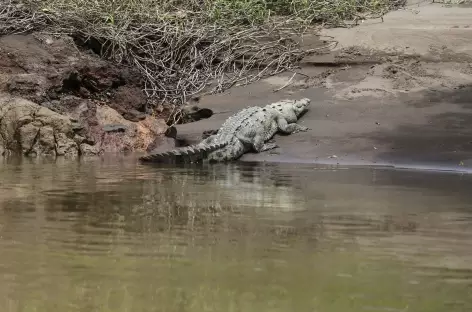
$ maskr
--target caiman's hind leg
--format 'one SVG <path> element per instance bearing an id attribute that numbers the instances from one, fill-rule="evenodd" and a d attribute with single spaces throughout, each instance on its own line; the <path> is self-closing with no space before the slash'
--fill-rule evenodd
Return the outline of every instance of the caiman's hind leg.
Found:
<path id="1" fill-rule="evenodd" d="M 216 135 L 211 135 L 207 137 L 199 143 L 198 142 L 197 146 L 203 146 L 207 145 L 207 146 L 212 144 L 215 143 L 216 139 Z"/>
<path id="2" fill-rule="evenodd" d="M 239 141 L 243 144 L 251 148 L 258 153 L 277 148 L 278 146 L 274 143 L 265 143 L 264 139 L 261 135 L 257 135 L 252 139 L 254 140 L 248 140 L 248 139 L 241 136 L 238 136 Z"/>
<path id="3" fill-rule="evenodd" d="M 259 153 L 262 152 L 274 149 L 279 147 L 274 143 L 268 143 L 264 142 L 264 140 L 262 136 L 256 135 L 258 136 L 254 137 L 254 141 L 252 145 L 254 150 Z"/>

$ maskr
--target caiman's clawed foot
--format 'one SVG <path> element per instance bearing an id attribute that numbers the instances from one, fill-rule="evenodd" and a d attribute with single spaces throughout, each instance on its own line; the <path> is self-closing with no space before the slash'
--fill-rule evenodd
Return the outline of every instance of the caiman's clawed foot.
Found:
<path id="1" fill-rule="evenodd" d="M 310 128 L 302 126 L 300 126 L 292 133 L 303 132 L 308 132 L 306 131 L 311 130 Z"/>
<path id="2" fill-rule="evenodd" d="M 268 143 L 264 144 L 260 152 L 262 152 L 278 148 L 278 147 L 279 146 L 274 143 Z"/>

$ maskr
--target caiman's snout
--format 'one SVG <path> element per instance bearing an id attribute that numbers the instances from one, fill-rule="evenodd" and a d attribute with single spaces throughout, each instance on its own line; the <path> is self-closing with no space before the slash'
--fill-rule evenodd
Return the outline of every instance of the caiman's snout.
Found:
<path id="1" fill-rule="evenodd" d="M 300 103 L 300 105 L 304 106 L 306 108 L 308 107 L 311 102 L 312 101 L 308 98 L 304 98 L 299 101 Z"/>
<path id="2" fill-rule="evenodd" d="M 304 113 L 308 110 L 308 107 L 311 102 L 312 101 L 308 98 L 304 98 L 297 101 L 296 102 L 295 106 L 297 113 L 298 116 Z"/>

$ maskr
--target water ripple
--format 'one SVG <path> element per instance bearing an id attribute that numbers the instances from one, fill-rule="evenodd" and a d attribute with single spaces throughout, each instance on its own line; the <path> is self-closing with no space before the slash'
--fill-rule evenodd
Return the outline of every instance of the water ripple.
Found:
<path id="1" fill-rule="evenodd" d="M 426 306 L 462 311 L 472 307 L 468 288 L 472 280 L 472 196 L 469 190 L 470 178 L 449 174 L 346 168 L 338 170 L 297 166 L 264 164 L 257 166 L 238 164 L 208 166 L 144 166 L 125 161 L 77 162 L 3 164 L 0 170 L 2 177 L 0 194 L 0 306 L 36 306 L 38 311 L 69 311 L 72 303 L 77 311 L 109 310 L 110 301 L 117 306 L 116 311 L 149 311 L 153 309 L 199 311 L 212 306 L 214 311 L 236 310 L 255 311 L 319 310 L 356 311 L 374 310 L 393 311 L 409 306 L 412 311 L 424 311 Z M 452 299 L 461 304 L 451 304 Z"/>

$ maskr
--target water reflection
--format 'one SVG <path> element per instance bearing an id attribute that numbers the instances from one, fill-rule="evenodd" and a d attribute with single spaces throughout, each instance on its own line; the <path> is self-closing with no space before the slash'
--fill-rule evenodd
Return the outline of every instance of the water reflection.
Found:
<path id="1" fill-rule="evenodd" d="M 471 176 L 371 169 L 355 169 L 264 164 L 257 166 L 238 164 L 203 167 L 162 167 L 142 166 L 130 159 L 74 162 L 13 161 L 1 163 L 0 210 L 0 305 L 2 311 L 340 311 L 445 311 L 463 311 L 471 307 L 472 257 L 472 195 L 469 191 Z"/>

